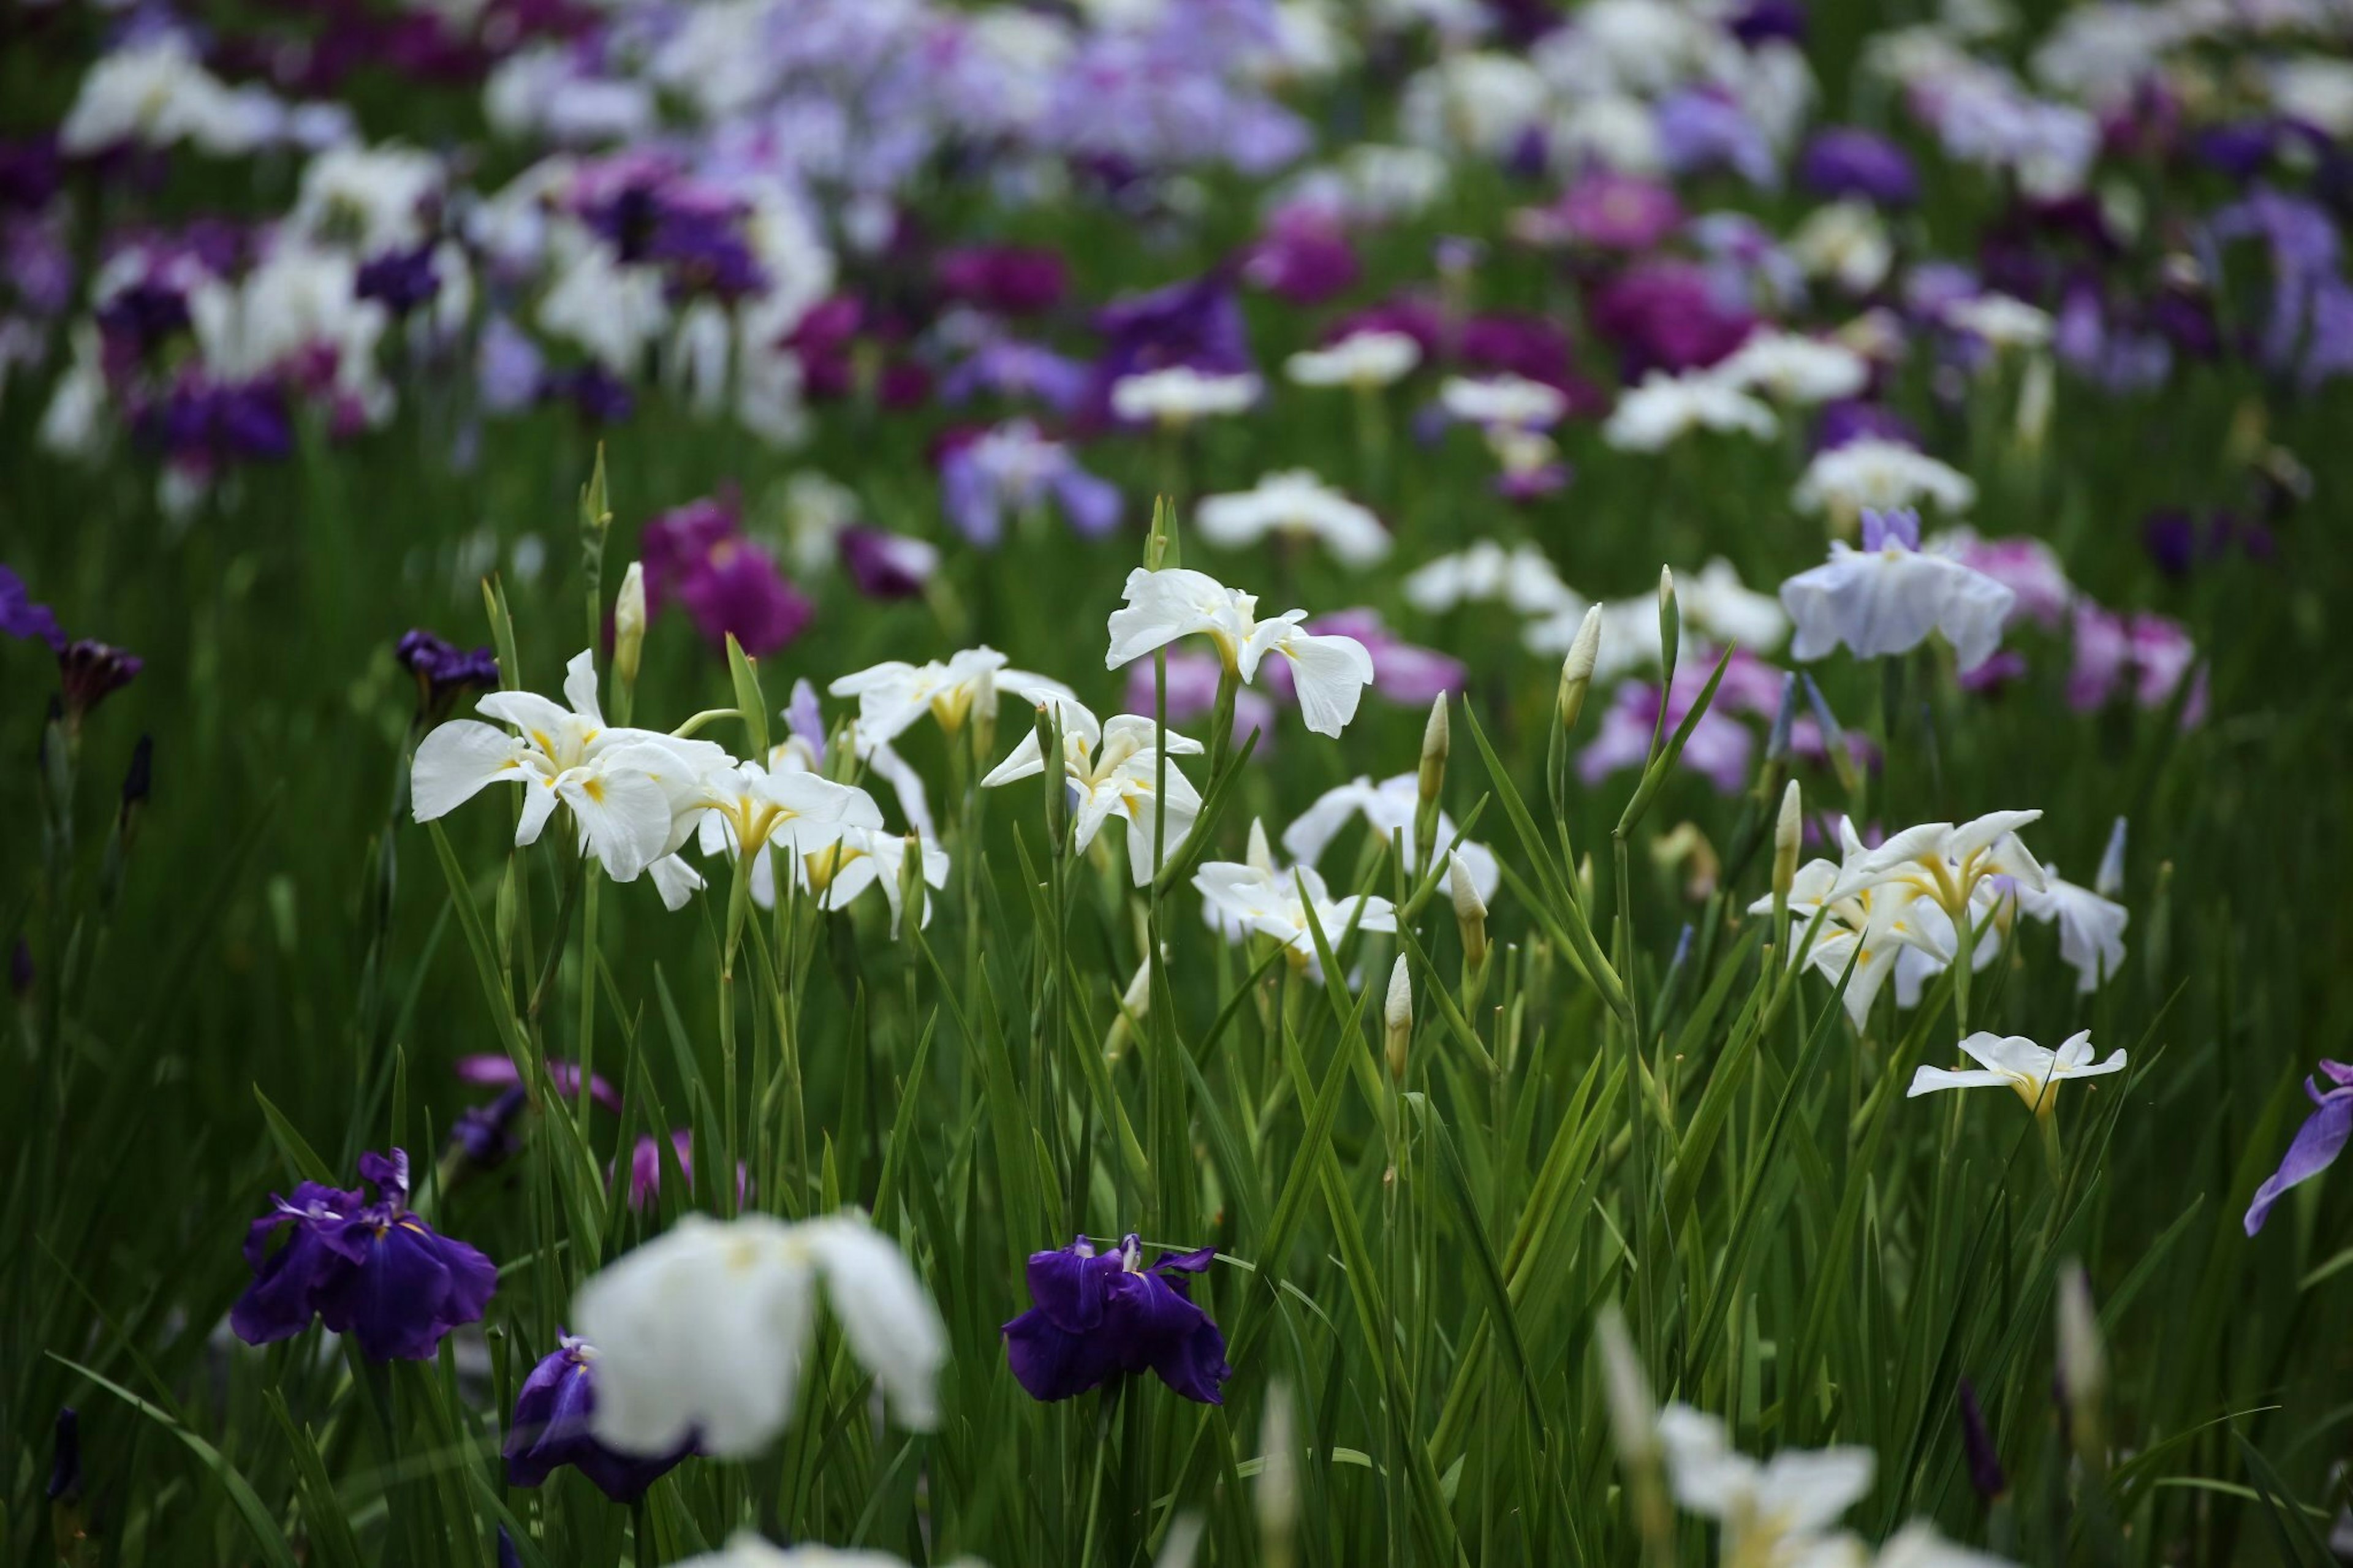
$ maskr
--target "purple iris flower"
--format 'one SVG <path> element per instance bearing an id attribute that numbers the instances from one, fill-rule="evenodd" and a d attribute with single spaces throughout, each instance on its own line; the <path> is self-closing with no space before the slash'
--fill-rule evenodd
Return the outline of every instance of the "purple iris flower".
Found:
<path id="1" fill-rule="evenodd" d="M 1802 0 L 1753 0 L 1731 19 L 1729 29 L 1733 35 L 1750 48 L 1769 41 L 1802 42 L 1808 31 L 1809 16 Z"/>
<path id="2" fill-rule="evenodd" d="M 1736 173 L 1754 188 L 1768 190 L 1778 187 L 1779 169 L 1760 127 L 1728 93 L 1714 88 L 1694 87 L 1673 90 L 1658 101 L 1652 115 L 1662 155 L 1670 170 L 1680 175 L 1722 169 Z"/>
<path id="3" fill-rule="evenodd" d="M 2332 1081 L 2333 1087 L 2324 1092 L 2308 1075 L 2305 1089 L 2316 1107 L 2298 1131 L 2275 1172 L 2257 1190 L 2244 1217 L 2245 1233 L 2252 1237 L 2261 1230 L 2273 1206 L 2288 1189 L 2312 1178 L 2334 1163 L 2353 1133 L 2353 1064 L 2324 1059 L 2318 1063 L 2319 1072 Z"/>
<path id="4" fill-rule="evenodd" d="M 1918 196 L 1918 177 L 1910 157 L 1890 139 L 1857 127 L 1833 126 L 1820 129 L 1810 138 L 1799 160 L 1799 178 L 1809 190 L 1827 197 L 1858 196 L 1883 206 L 1910 205 Z"/>
<path id="5" fill-rule="evenodd" d="M 1340 225 L 1309 207 L 1295 207 L 1275 213 L 1264 233 L 1248 249 L 1240 265 L 1241 279 L 1293 305 L 1310 306 L 1323 303 L 1347 290 L 1361 276 L 1361 266 Z"/>
<path id="6" fill-rule="evenodd" d="M 544 357 L 532 339 L 504 315 L 491 315 L 482 328 L 476 355 L 476 375 L 483 408 L 493 413 L 508 413 L 528 405 L 541 395 L 545 377 Z"/>
<path id="7" fill-rule="evenodd" d="M 1063 443 L 1045 437 L 1030 420 L 1017 419 L 978 435 L 948 443 L 939 460 L 942 505 L 951 522 L 973 543 L 990 548 L 1002 540 L 1005 512 L 1020 513 L 1052 503 L 1074 530 L 1088 537 L 1101 536 L 1117 526 L 1122 500 L 1115 485 L 1082 468 Z"/>
<path id="8" fill-rule="evenodd" d="M 1709 367 L 1729 355 L 1750 332 L 1755 320 L 1745 310 L 1718 300 L 1704 269 L 1687 261 L 1645 261 L 1600 284 L 1590 295 L 1589 313 L 1594 331 L 1620 350 L 1625 378 L 1633 382 L 1653 368 L 1673 373 Z"/>
<path id="9" fill-rule="evenodd" d="M 923 541 L 864 525 L 851 525 L 836 536 L 839 557 L 855 587 L 865 598 L 890 599 L 919 596 L 941 561 L 937 548 Z"/>
<path id="10" fill-rule="evenodd" d="M 1096 362 L 1087 406 L 1097 419 L 1108 418 L 1109 390 L 1120 378 L 1182 363 L 1209 374 L 1240 374 L 1254 370 L 1244 318 L 1229 276 L 1222 268 L 1190 279 L 1113 301 L 1096 313 L 1093 323 L 1105 343 Z"/>
<path id="11" fill-rule="evenodd" d="M 628 384 L 599 363 L 588 363 L 569 370 L 548 373 L 541 378 L 540 395 L 572 403 L 584 420 L 593 426 L 617 425 L 627 421 L 634 410 L 634 396 Z"/>
<path id="12" fill-rule="evenodd" d="M 1755 743 L 1753 733 L 1734 715 L 1744 713 L 1778 722 L 1786 682 L 1781 673 L 1746 653 L 1736 650 L 1712 702 L 1694 724 L 1679 764 L 1704 775 L 1720 795 L 1735 795 L 1745 786 Z M 1577 755 L 1578 776 L 1589 785 L 1620 770 L 1647 764 L 1651 740 L 1657 730 L 1662 693 L 1654 682 L 1629 681 L 1619 687 L 1594 738 Z M 1668 729 L 1680 725 L 1705 689 L 1715 660 L 1695 648 L 1681 665 L 1664 697 Z M 1797 722 L 1792 722 L 1792 748 L 1802 752 L 1807 749 L 1797 741 Z"/>
<path id="13" fill-rule="evenodd" d="M 351 1335 L 370 1360 L 428 1360 L 449 1331 L 480 1319 L 495 1288 L 497 1268 L 486 1256 L 464 1243 L 441 1237 L 407 1208 L 409 1160 L 396 1148 L 389 1157 L 371 1152 L 360 1158 L 360 1178 L 377 1189 L 377 1202 L 366 1203 L 364 1193 L 302 1182 L 290 1201 L 272 1194 L 274 1212 L 252 1223 L 243 1250 L 255 1279 L 230 1311 L 231 1327 L 240 1339 L 256 1345 L 289 1339 L 307 1327 L 314 1315 L 330 1331 Z M 269 1250 L 270 1234 L 290 1226 L 293 1234 L 275 1253 Z"/>
<path id="14" fill-rule="evenodd" d="M 1571 240 L 1603 249 L 1630 252 L 1644 252 L 1658 245 L 1682 225 L 1685 214 L 1672 187 L 1657 181 L 1596 166 L 1578 176 L 1553 209 Z"/>
<path id="15" fill-rule="evenodd" d="M 650 615 L 673 601 L 681 605 L 713 649 L 722 652 L 731 633 L 749 656 L 758 658 L 776 651 L 798 636 L 814 615 L 814 605 L 785 575 L 767 549 L 742 536 L 739 515 L 732 501 L 707 497 L 662 513 L 647 526 L 640 542 Z"/>
<path id="16" fill-rule="evenodd" d="M 108 347 L 111 363 L 144 363 L 155 349 L 179 332 L 189 329 L 192 320 L 185 291 L 154 278 L 141 278 L 111 292 L 95 312 L 101 336 Z"/>
<path id="17" fill-rule="evenodd" d="M 1812 443 L 1814 452 L 1829 451 L 1862 438 L 1890 441 L 1919 447 L 1917 429 L 1901 415 L 1881 404 L 1858 400 L 1843 400 L 1824 405 L 1817 420 Z"/>
<path id="18" fill-rule="evenodd" d="M 428 631 L 415 628 L 402 636 L 396 646 L 396 659 L 417 679 L 420 715 L 429 717 L 444 713 L 459 695 L 470 690 L 497 689 L 501 677 L 494 652 L 487 646 L 466 651 Z"/>
<path id="19" fill-rule="evenodd" d="M 1083 1236 L 1063 1249 L 1033 1253 L 1027 1268 L 1034 1307 L 1003 1326 L 1009 1364 L 1021 1387 L 1040 1402 L 1066 1399 L 1103 1384 L 1118 1374 L 1154 1372 L 1179 1395 L 1205 1404 L 1222 1404 L 1219 1384 L 1230 1375 L 1223 1335 L 1203 1309 L 1190 1300 L 1182 1275 L 1200 1273 L 1214 1260 L 1214 1247 L 1173 1255 L 1146 1266 L 1139 1238 L 1131 1233 L 1113 1253 L 1099 1254 Z"/>
<path id="20" fill-rule="evenodd" d="M 12 568 L 0 563 L 0 633 L 16 638 L 37 639 L 60 655 L 67 642 L 50 606 L 32 601 L 27 586 Z"/>
<path id="21" fill-rule="evenodd" d="M 586 171 L 574 202 L 584 222 L 612 243 L 623 262 L 656 265 L 664 270 L 666 289 L 673 300 L 704 293 L 724 300 L 738 300 L 764 289 L 767 280 L 744 232 L 743 204 L 668 168 L 659 156 L 625 154 Z"/>
<path id="22" fill-rule="evenodd" d="M 467 1108 L 451 1125 L 450 1140 L 478 1169 L 492 1169 L 521 1150 L 521 1141 L 514 1128 L 528 1102 L 520 1074 L 510 1058 L 500 1054 L 478 1054 L 459 1058 L 453 1069 L 461 1080 L 477 1085 L 500 1088 L 502 1091 L 489 1104 Z M 577 1065 L 550 1058 L 544 1066 L 555 1094 L 567 1101 L 577 1100 L 581 1084 Z M 590 1075 L 589 1092 L 594 1101 L 617 1113 L 621 1098 L 601 1076 Z"/>
<path id="23" fill-rule="evenodd" d="M 639 1136 L 631 1152 L 628 1203 L 634 1212 L 649 1208 L 659 1196 L 663 1179 L 662 1141 L 652 1135 Z M 682 1127 L 672 1130 L 667 1140 L 679 1168 L 691 1188 L 694 1180 L 693 1135 L 691 1128 Z M 737 1199 L 739 1206 L 748 1202 L 752 1192 L 747 1166 L 741 1160 L 737 1163 Z"/>
<path id="24" fill-rule="evenodd" d="M 2097 711 L 2123 690 L 2128 690 L 2138 707 L 2150 710 L 2168 704 L 2184 678 L 2194 681 L 2181 717 L 2185 729 L 2202 721 L 2207 697 L 2205 671 L 2197 666 L 2196 646 L 2181 624 L 2153 613 L 2116 614 L 2083 598 L 2072 605 L 2073 660 L 2066 688 L 2067 700 L 2077 712 Z"/>
<path id="25" fill-rule="evenodd" d="M 578 1337 L 559 1332 L 559 1348 L 539 1362 L 520 1390 L 502 1450 L 510 1486 L 535 1489 L 561 1466 L 573 1465 L 615 1503 L 637 1502 L 655 1481 L 695 1450 L 691 1439 L 667 1454 L 649 1458 L 616 1452 L 595 1440 L 590 1419 L 596 1405 L 595 1348 Z"/>
<path id="26" fill-rule="evenodd" d="M 1012 339 L 997 339 L 985 343 L 940 379 L 939 391 L 944 401 L 960 405 L 983 391 L 1005 397 L 1034 396 L 1064 416 L 1076 411 L 1087 396 L 1092 372 L 1087 364 L 1039 345 Z"/>
<path id="27" fill-rule="evenodd" d="M 1040 313 L 1060 302 L 1068 287 L 1068 267 L 1059 253 L 1048 248 L 1005 246 L 976 246 L 944 251 L 935 262 L 934 276 L 942 293 L 951 299 L 1003 315 L 1015 316 Z"/>
<path id="28" fill-rule="evenodd" d="M 796 679 L 783 714 L 790 735 L 803 743 L 809 750 L 813 768 L 822 768 L 827 748 L 827 730 L 812 682 L 804 678 Z"/>
<path id="29" fill-rule="evenodd" d="M 1572 369 L 1573 342 L 1567 330 L 1550 318 L 1532 313 L 1496 310 L 1473 315 L 1461 323 L 1456 348 L 1461 362 L 1477 369 L 1505 373 L 1545 384 L 1564 395 L 1571 416 L 1592 416 L 1607 410 L 1610 400 Z"/>
<path id="30" fill-rule="evenodd" d="M 1171 649 L 1166 659 L 1166 722 L 1175 729 L 1213 714 L 1223 667 L 1218 655 Z M 1251 687 L 1243 687 L 1236 691 L 1230 740 L 1237 747 L 1255 731 L 1259 735 L 1256 755 L 1263 759 L 1273 748 L 1275 708 L 1271 699 Z M 1124 690 L 1123 712 L 1149 716 L 1155 710 L 1155 673 L 1152 660 L 1132 661 Z M 1271 672 L 1275 663 L 1288 664 L 1289 660 L 1273 660 L 1265 666 Z"/>
<path id="31" fill-rule="evenodd" d="M 400 318 L 432 300 L 439 291 L 440 279 L 434 259 L 434 246 L 430 242 L 406 249 L 391 251 L 364 262 L 357 270 L 353 292 L 359 298 L 380 301 L 394 318 Z"/>

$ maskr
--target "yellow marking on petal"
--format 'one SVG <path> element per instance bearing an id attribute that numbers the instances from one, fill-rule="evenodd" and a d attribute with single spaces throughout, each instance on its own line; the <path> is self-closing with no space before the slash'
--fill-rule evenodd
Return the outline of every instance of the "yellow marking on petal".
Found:
<path id="1" fill-rule="evenodd" d="M 602 805 L 605 798 L 605 787 L 601 780 L 593 775 L 581 780 L 581 789 L 590 801 Z"/>

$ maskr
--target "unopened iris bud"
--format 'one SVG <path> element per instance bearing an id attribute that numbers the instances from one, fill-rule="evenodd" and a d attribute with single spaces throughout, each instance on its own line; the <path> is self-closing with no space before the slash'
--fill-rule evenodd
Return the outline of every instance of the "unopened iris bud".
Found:
<path id="1" fill-rule="evenodd" d="M 1671 682 L 1678 662 L 1681 625 L 1679 605 L 1672 569 L 1662 564 L 1658 592 L 1662 679 Z"/>
<path id="2" fill-rule="evenodd" d="M 1384 1005 L 1384 1039 L 1387 1065 L 1393 1082 L 1402 1087 L 1406 1078 L 1413 1022 L 1411 986 L 1408 958 L 1400 953 L 1393 967 Z"/>
<path id="3" fill-rule="evenodd" d="M 923 875 L 923 842 L 920 835 L 911 833 L 905 836 L 905 853 L 902 859 L 899 873 L 902 929 L 913 931 L 923 927 L 927 918 L 926 900 L 928 889 Z"/>
<path id="4" fill-rule="evenodd" d="M 1114 1064 L 1121 1058 L 1132 1037 L 1131 1020 L 1144 1017 L 1148 1007 L 1152 975 L 1152 960 L 1147 956 L 1138 966 L 1121 997 L 1121 1009 L 1107 1031 L 1103 1044 L 1103 1051 L 1107 1061 Z"/>
<path id="5" fill-rule="evenodd" d="M 1802 839 L 1802 798 L 1799 782 L 1792 778 L 1784 791 L 1775 828 L 1772 889 L 1777 901 L 1786 903 L 1790 895 L 1799 863 Z"/>
<path id="6" fill-rule="evenodd" d="M 1436 802 L 1441 790 L 1450 745 L 1448 697 L 1442 693 L 1434 699 L 1425 730 L 1419 763 L 1419 795 L 1425 807 Z"/>
<path id="7" fill-rule="evenodd" d="M 2008 1480 L 1980 1406 L 1972 1380 L 1963 1376 L 1958 1384 L 1958 1402 L 1965 1451 L 1971 1484 L 1982 1500 L 1989 1505 L 2007 1493 Z"/>
<path id="8" fill-rule="evenodd" d="M 1246 863 L 1254 870 L 1268 873 L 1273 872 L 1274 863 L 1262 819 L 1253 818 L 1248 836 L 1246 849 Z"/>
<path id="9" fill-rule="evenodd" d="M 1601 629 L 1601 607 L 1598 605 L 1589 607 L 1574 638 L 1563 664 L 1556 704 L 1557 716 L 1563 731 L 1575 728 L 1592 679 L 1598 660 Z"/>
<path id="10" fill-rule="evenodd" d="M 1057 769 L 1046 772 L 1046 814 L 1050 846 L 1057 856 L 1062 854 L 1068 837 L 1069 807 L 1067 777 Z M 1050 758 L 1061 756 L 1060 740 L 1050 704 L 1039 704 L 1036 710 L 1035 728 L 1040 757 Z"/>
<path id="11" fill-rule="evenodd" d="M 1449 885 L 1463 950 L 1465 965 L 1474 973 L 1484 967 L 1488 955 L 1486 927 L 1487 909 L 1461 857 L 1450 857 Z"/>
<path id="12" fill-rule="evenodd" d="M 2094 890 L 2101 897 L 2113 900 L 2117 898 L 2123 889 L 2125 878 L 2124 862 L 2127 834 L 2127 820 L 2120 815 L 2116 820 L 2095 877 Z"/>
<path id="13" fill-rule="evenodd" d="M 2087 1277 L 2080 1263 L 2071 1262 L 2063 1268 L 2059 1283 L 2056 1342 L 2058 1382 L 2072 1435 L 2080 1450 L 2098 1452 L 2097 1416 L 2105 1377 L 2105 1350 Z"/>
<path id="14" fill-rule="evenodd" d="M 648 610 L 642 563 L 632 561 L 626 570 L 615 601 L 613 669 L 623 687 L 633 687 L 638 676 L 647 623 Z"/>

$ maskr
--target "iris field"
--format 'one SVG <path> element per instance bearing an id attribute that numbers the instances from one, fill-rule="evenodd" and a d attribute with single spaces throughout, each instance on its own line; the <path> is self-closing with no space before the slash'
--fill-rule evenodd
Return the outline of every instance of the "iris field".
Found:
<path id="1" fill-rule="evenodd" d="M 2353 16 L 2326 0 L 1873 8 L 1793 0 L 1161 0 L 969 6 L 935 0 L 287 0 L 225 6 L 19 5 L 0 26 L 0 1557 L 10 1564 L 2329 1564 L 2353 1555 L 2353 1176 L 2327 1167 L 2353 1131 L 2344 491 L 2353 362 Z"/>

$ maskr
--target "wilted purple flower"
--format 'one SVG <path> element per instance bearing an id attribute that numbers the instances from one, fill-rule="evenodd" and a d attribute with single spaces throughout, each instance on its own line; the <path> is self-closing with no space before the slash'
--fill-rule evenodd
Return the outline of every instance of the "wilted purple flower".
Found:
<path id="1" fill-rule="evenodd" d="M 1911 159 L 1894 142 L 1876 133 L 1857 127 L 1833 126 L 1818 130 L 1807 142 L 1799 160 L 1799 179 L 1809 190 L 1830 198 L 1857 196 L 1883 206 L 1907 206 L 1918 197 L 1918 178 Z"/>
<path id="2" fill-rule="evenodd" d="M 2304 1088 L 2317 1109 L 2302 1124 L 2274 1173 L 2259 1186 L 2244 1217 L 2244 1230 L 2250 1237 L 2259 1233 L 2273 1207 L 2287 1190 L 2321 1173 L 2336 1161 L 2353 1133 L 2353 1065 L 2323 1058 L 2318 1064 L 2320 1073 L 2331 1080 L 2333 1087 L 2324 1092 L 2308 1075 Z"/>
<path id="3" fill-rule="evenodd" d="M 338 1190 L 308 1181 L 300 1184 L 291 1201 L 273 1195 L 274 1213 L 252 1223 L 243 1250 L 255 1279 L 230 1311 L 233 1331 L 249 1344 L 286 1340 L 306 1328 L 314 1315 L 330 1331 L 351 1335 L 370 1360 L 428 1359 L 452 1328 L 480 1320 L 495 1288 L 496 1268 L 487 1257 L 466 1244 L 441 1237 L 406 1208 L 409 1162 L 404 1150 L 388 1156 L 366 1152 L 360 1160 L 361 1179 L 377 1188 L 378 1201 L 367 1204 L 362 1190 Z M 270 1234 L 290 1225 L 292 1237 L 273 1253 L 268 1249 Z"/>
<path id="4" fill-rule="evenodd" d="M 141 658 L 90 638 L 74 640 L 58 651 L 65 714 L 69 725 L 76 723 L 108 696 L 130 683 L 144 667 Z"/>
<path id="5" fill-rule="evenodd" d="M 842 563 L 860 595 L 876 600 L 918 596 L 941 561 L 937 548 L 923 541 L 862 524 L 843 528 L 835 540 Z"/>
<path id="6" fill-rule="evenodd" d="M 1645 261 L 1602 283 L 1591 293 L 1589 308 L 1593 331 L 1620 349 L 1625 378 L 1633 383 L 1652 369 L 1675 373 L 1711 366 L 1730 354 L 1748 334 L 1755 321 L 1745 310 L 1725 308 L 1715 297 L 1704 270 L 1686 261 Z"/>
<path id="7" fill-rule="evenodd" d="M 1239 270 L 1243 280 L 1293 305 L 1311 306 L 1331 300 L 1355 284 L 1362 269 L 1340 224 L 1311 208 L 1293 207 L 1275 213 L 1262 234 L 1246 249 Z"/>
<path id="8" fill-rule="evenodd" d="M 53 651 L 62 655 L 67 642 L 51 607 L 32 601 L 26 585 L 14 569 L 0 563 L 0 633 L 12 637 L 40 640 Z"/>
<path id="9" fill-rule="evenodd" d="M 1979 1405 L 1973 1381 L 1964 1376 L 1958 1383 L 1957 1395 L 1964 1446 L 1971 1483 L 1982 1501 L 1990 1504 L 2007 1492 L 2007 1479 Z"/>
<path id="10" fill-rule="evenodd" d="M 596 1405 L 595 1348 L 580 1338 L 559 1331 L 559 1348 L 537 1363 L 521 1388 L 502 1449 L 509 1486 L 537 1488 L 559 1467 L 573 1465 L 614 1502 L 627 1504 L 640 1499 L 653 1482 L 695 1451 L 691 1438 L 667 1454 L 652 1457 L 619 1453 L 595 1440 L 590 1419 Z"/>
<path id="11" fill-rule="evenodd" d="M 1005 512 L 1021 513 L 1051 502 L 1077 532 L 1092 537 L 1108 531 L 1117 524 L 1122 501 L 1115 485 L 1082 469 L 1062 443 L 1045 437 L 1031 420 L 1018 419 L 948 446 L 940 459 L 942 506 L 951 522 L 971 542 L 987 548 L 1002 540 Z"/>
<path id="12" fill-rule="evenodd" d="M 1778 185 L 1779 173 L 1774 153 L 1760 127 L 1728 92 L 1714 87 L 1685 87 L 1670 91 L 1654 106 L 1653 120 L 1662 153 L 1669 169 L 1682 176 L 1722 169 L 1736 173 L 1757 189 L 1773 189 Z"/>
<path id="13" fill-rule="evenodd" d="M 934 277 L 944 296 L 1002 315 L 1032 315 L 1050 309 L 1061 300 L 1068 284 L 1068 267 L 1060 254 L 1052 249 L 1008 246 L 976 246 L 943 251 L 934 266 Z"/>
<path id="14" fill-rule="evenodd" d="M 468 652 L 428 631 L 414 628 L 401 637 L 396 647 L 396 660 L 413 674 L 417 684 L 419 714 L 428 720 L 445 713 L 459 696 L 471 689 L 495 689 L 501 679 L 494 651 L 487 646 Z"/>
<path id="15" fill-rule="evenodd" d="M 1168 1256 L 1146 1267 L 1139 1237 L 1129 1234 L 1113 1253 L 1099 1254 L 1083 1236 L 1063 1249 L 1033 1253 L 1029 1259 L 1028 1277 L 1034 1307 L 1003 1326 L 1009 1364 L 1021 1387 L 1040 1402 L 1066 1399 L 1103 1384 L 1116 1375 L 1151 1371 L 1179 1395 L 1205 1404 L 1222 1404 L 1219 1386 L 1230 1374 L 1222 1333 L 1201 1308 L 1190 1300 L 1182 1275 L 1202 1272 L 1214 1261 L 1214 1248 Z"/>
<path id="16" fill-rule="evenodd" d="M 440 277 L 435 263 L 434 246 L 429 241 L 411 248 L 388 252 L 363 263 L 357 270 L 353 291 L 357 298 L 380 301 L 394 318 L 402 317 L 434 299 L 440 288 Z"/>

